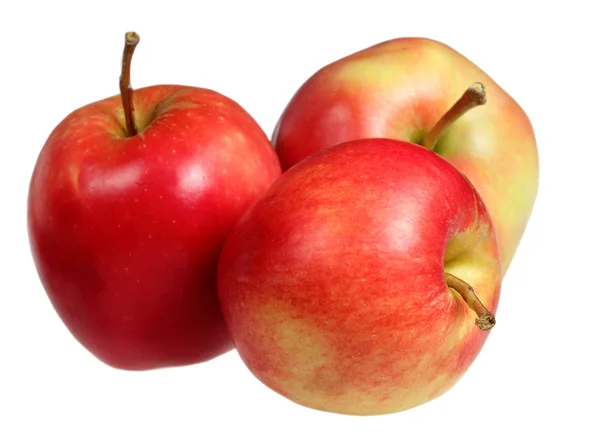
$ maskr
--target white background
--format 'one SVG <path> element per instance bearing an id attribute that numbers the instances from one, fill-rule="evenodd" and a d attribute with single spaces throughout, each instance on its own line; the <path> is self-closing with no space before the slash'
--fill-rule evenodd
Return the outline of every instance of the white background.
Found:
<path id="1" fill-rule="evenodd" d="M 389 437 L 540 436 L 599 436 L 600 312 L 600 232 L 600 142 L 598 134 L 600 115 L 600 33 L 591 1 L 548 2 L 382 1 L 344 2 L 310 1 L 183 2 L 171 0 L 156 3 L 128 1 L 67 2 L 2 2 L 0 9 L 0 158 L 0 437 L 210 437 L 233 436 L 289 437 Z M 475 364 L 451 391 L 427 404 L 403 413 L 377 417 L 351 417 L 312 411 L 289 402 L 256 381 L 233 351 L 211 362 L 197 366 L 140 373 L 117 371 L 98 362 L 71 337 L 48 302 L 31 260 L 26 232 L 26 197 L 29 178 L 36 158 L 50 131 L 66 114 L 85 104 L 117 94 L 123 34 L 132 29 L 142 36 L 132 64 L 133 87 L 172 82 L 215 89 L 241 103 L 270 135 L 279 114 L 297 87 L 320 67 L 347 54 L 388 39 L 405 36 L 424 36 L 441 40 L 461 52 L 485 70 L 525 108 L 537 133 L 541 173 L 538 199 L 527 230 L 504 284 L 497 324 Z"/>

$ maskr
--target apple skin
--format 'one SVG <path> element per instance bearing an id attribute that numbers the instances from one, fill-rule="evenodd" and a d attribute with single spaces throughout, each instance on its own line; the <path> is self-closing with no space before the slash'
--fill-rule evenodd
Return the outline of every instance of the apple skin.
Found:
<path id="1" fill-rule="evenodd" d="M 218 289 L 223 312 L 238 353 L 254 375 L 274 391 L 303 406 L 341 414 L 368 415 L 391 413 L 409 409 L 441 395 L 458 381 L 480 352 L 489 332 L 480 330 L 474 323 L 476 315 L 455 290 L 447 288 L 443 272 L 449 272 L 470 283 L 485 306 L 495 313 L 500 295 L 501 269 L 496 237 L 489 215 L 474 188 L 464 176 L 436 154 L 420 146 L 388 139 L 356 140 L 318 152 L 290 169 L 247 211 L 227 239 L 219 260 Z"/>
<path id="2" fill-rule="evenodd" d="M 161 85 L 135 90 L 133 99 L 138 135 L 127 138 L 121 99 L 117 96 L 85 106 L 68 115 L 51 133 L 39 156 L 31 179 L 28 201 L 28 227 L 32 252 L 41 281 L 55 309 L 75 338 L 100 360 L 116 368 L 137 370 L 186 365 L 209 360 L 231 349 L 232 344 L 220 311 L 216 288 L 216 273 L 219 252 L 229 231 L 249 205 L 259 197 L 281 173 L 280 165 L 267 136 L 245 110 L 229 98 L 211 90 L 182 86 Z"/>
<path id="3" fill-rule="evenodd" d="M 530 121 L 519 104 L 475 64 L 445 44 L 425 38 L 401 38 L 381 43 L 343 58 L 322 68 L 300 87 L 285 109 L 274 132 L 273 141 L 284 170 L 317 151 L 335 144 L 355 139 L 382 137 L 421 143 L 427 133 L 473 82 L 484 83 L 488 103 L 465 114 L 446 130 L 434 150 L 468 177 L 484 201 L 492 218 L 499 241 L 504 275 L 508 269 L 527 225 L 537 194 L 539 174 L 537 144 Z"/>

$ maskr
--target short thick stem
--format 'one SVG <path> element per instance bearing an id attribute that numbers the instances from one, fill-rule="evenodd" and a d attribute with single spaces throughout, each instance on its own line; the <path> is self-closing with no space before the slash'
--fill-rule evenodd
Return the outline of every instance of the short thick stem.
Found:
<path id="1" fill-rule="evenodd" d="M 137 132 L 134 119 L 133 96 L 133 91 L 130 82 L 130 74 L 131 62 L 134 51 L 140 39 L 138 34 L 134 32 L 127 32 L 125 36 L 125 44 L 123 52 L 122 65 L 122 69 L 120 79 L 120 92 L 124 111 L 127 133 L 128 136 L 135 136 Z"/>
<path id="2" fill-rule="evenodd" d="M 477 315 L 475 322 L 478 327 L 482 330 L 490 330 L 496 323 L 494 315 L 486 309 L 486 308 L 475 293 L 473 288 L 465 281 L 449 273 L 445 273 L 445 278 L 447 286 L 457 291 L 467 304 Z"/>
<path id="3" fill-rule="evenodd" d="M 442 134 L 449 126 L 464 114 L 471 109 L 486 103 L 487 99 L 484 85 L 478 82 L 476 82 L 469 87 L 455 104 L 444 114 L 427 135 L 423 143 L 423 146 L 430 150 L 434 149 Z"/>

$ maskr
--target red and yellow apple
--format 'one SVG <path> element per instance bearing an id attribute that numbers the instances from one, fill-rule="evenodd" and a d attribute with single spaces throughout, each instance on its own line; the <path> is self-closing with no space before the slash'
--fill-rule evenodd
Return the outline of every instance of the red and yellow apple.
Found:
<path id="1" fill-rule="evenodd" d="M 59 315 L 77 340 L 99 359 L 114 367 L 135 370 L 191 364 L 211 359 L 233 347 L 220 310 L 216 288 L 216 272 L 220 250 L 229 231 L 249 205 L 262 195 L 281 172 L 277 157 L 263 131 L 248 113 L 234 101 L 214 91 L 187 86 L 163 85 L 139 89 L 134 92 L 128 87 L 129 63 L 138 37 L 128 33 L 121 95 L 84 106 L 67 116 L 51 133 L 38 158 L 31 180 L 28 203 L 28 223 L 32 253 L 45 290 Z"/>
<path id="2" fill-rule="evenodd" d="M 526 114 L 516 101 L 484 72 L 465 57 L 444 44 L 425 38 L 401 38 L 382 43 L 345 57 L 320 69 L 297 91 L 283 113 L 274 132 L 273 140 L 284 170 L 319 150 L 349 140 L 380 137 L 404 140 L 425 145 L 443 157 L 468 177 L 484 201 L 494 223 L 499 242 L 504 274 L 508 269 L 526 227 L 537 195 L 538 179 L 538 153 L 533 129 Z M 468 96 L 463 97 L 451 117 L 443 117 L 469 85 L 475 83 L 484 84 L 487 104 L 457 117 L 468 108 Z"/>
<path id="3" fill-rule="evenodd" d="M 495 232 L 485 206 L 470 182 L 448 162 L 422 146 L 388 139 L 367 139 L 348 142 L 315 153 L 284 173 L 258 202 L 249 208 L 228 237 L 220 257 L 218 272 L 218 292 L 224 315 L 239 354 L 254 375 L 273 390 L 302 405 L 324 411 L 361 415 L 390 413 L 408 409 L 441 395 L 458 381 L 478 355 L 495 320 L 501 285 L 501 265 Z"/>

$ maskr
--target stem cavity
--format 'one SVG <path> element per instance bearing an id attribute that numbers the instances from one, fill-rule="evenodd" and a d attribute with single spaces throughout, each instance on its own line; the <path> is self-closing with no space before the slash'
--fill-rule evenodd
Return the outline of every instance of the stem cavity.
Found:
<path id="1" fill-rule="evenodd" d="M 133 105 L 133 91 L 130 82 L 130 70 L 132 57 L 135 49 L 140 39 L 139 35 L 134 32 L 127 32 L 125 35 L 125 42 L 122 61 L 122 69 L 120 79 L 120 90 L 123 108 L 125 117 L 127 133 L 128 136 L 135 136 L 137 133 L 133 115 L 134 110 Z"/>
<path id="2" fill-rule="evenodd" d="M 423 142 L 423 146 L 430 150 L 434 149 L 435 146 L 445 129 L 464 114 L 473 108 L 485 104 L 487 100 L 484 84 L 476 82 L 467 89 L 460 98 L 440 119 L 434 126 L 428 134 Z"/>
<path id="3" fill-rule="evenodd" d="M 467 283 L 461 279 L 449 273 L 445 273 L 445 278 L 447 286 L 458 292 L 467 304 L 477 315 L 475 322 L 478 327 L 482 330 L 490 330 L 496 323 L 494 315 L 486 309 L 475 293 L 473 288 Z"/>

